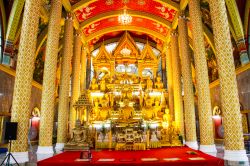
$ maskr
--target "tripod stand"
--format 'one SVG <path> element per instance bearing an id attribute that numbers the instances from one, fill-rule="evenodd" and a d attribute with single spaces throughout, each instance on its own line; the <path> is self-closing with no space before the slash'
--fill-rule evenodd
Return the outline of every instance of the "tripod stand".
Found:
<path id="1" fill-rule="evenodd" d="M 10 147 L 9 145 L 10 149 L 9 147 L 9 152 L 4 159 L 0 165 L 1 166 L 4 164 L 4 163 L 6 159 L 6 164 L 4 165 L 9 166 L 13 165 L 11 164 L 10 163 L 11 156 L 12 158 L 15 162 L 15 164 L 17 164 L 19 166 L 18 162 L 16 160 L 12 154 L 11 151 L 11 140 L 9 140 Z"/>

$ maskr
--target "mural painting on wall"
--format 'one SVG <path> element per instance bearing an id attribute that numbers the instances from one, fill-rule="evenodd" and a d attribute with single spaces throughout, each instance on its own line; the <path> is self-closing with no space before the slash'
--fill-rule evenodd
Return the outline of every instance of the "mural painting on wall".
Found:
<path id="1" fill-rule="evenodd" d="M 211 32 L 212 30 L 212 25 L 210 11 L 209 7 L 209 3 L 207 2 L 208 1 L 202 0 L 201 5 L 202 19 L 204 23 L 209 29 Z"/>
<path id="2" fill-rule="evenodd" d="M 208 69 L 209 81 L 210 83 L 216 80 L 217 78 L 218 80 L 218 71 L 217 64 L 214 52 L 213 51 L 209 44 L 206 41 L 206 49 L 207 63 Z"/>

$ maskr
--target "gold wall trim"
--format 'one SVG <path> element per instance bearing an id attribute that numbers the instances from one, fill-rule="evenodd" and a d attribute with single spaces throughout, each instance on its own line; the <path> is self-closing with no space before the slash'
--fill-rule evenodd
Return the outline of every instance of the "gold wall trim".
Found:
<path id="1" fill-rule="evenodd" d="M 167 27 L 167 28 L 171 28 L 172 25 L 170 21 L 167 21 L 167 20 L 163 18 L 146 12 L 142 12 L 133 10 L 127 10 L 127 13 L 133 16 L 144 18 L 157 22 Z M 117 16 L 123 11 L 119 10 L 116 10 L 118 11 L 112 11 L 99 14 L 82 22 L 80 25 L 81 29 L 82 29 L 95 22 L 108 18 L 112 17 Z"/>
<path id="2" fill-rule="evenodd" d="M 12 69 L 1 64 L 0 65 L 0 70 L 14 77 L 16 76 L 16 74 L 15 70 Z M 42 90 L 42 85 L 39 83 L 33 80 L 32 82 L 32 86 L 33 86 L 41 90 Z"/>
<path id="3" fill-rule="evenodd" d="M 100 36 L 107 33 L 118 31 L 124 31 L 124 30 L 140 32 L 144 33 L 149 34 L 156 37 L 161 40 L 164 41 L 166 40 L 166 37 L 163 35 L 157 32 L 146 28 L 133 26 L 113 26 L 115 27 L 111 27 L 100 30 L 92 34 L 87 37 L 86 38 L 87 42 L 95 38 L 96 37 Z"/>
<path id="4" fill-rule="evenodd" d="M 236 74 L 236 76 L 250 69 L 250 63 L 249 63 L 244 66 L 240 67 L 235 70 Z M 219 79 L 216 80 L 209 84 L 210 89 L 211 88 L 215 88 L 213 87 L 219 86 Z"/>

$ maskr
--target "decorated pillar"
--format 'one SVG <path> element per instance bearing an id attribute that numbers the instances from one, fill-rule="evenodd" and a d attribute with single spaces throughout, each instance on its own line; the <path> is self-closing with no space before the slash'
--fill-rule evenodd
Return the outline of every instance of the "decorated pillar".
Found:
<path id="1" fill-rule="evenodd" d="M 196 134 L 196 123 L 195 114 L 194 99 L 193 84 L 192 80 L 191 63 L 190 59 L 191 59 L 189 44 L 188 35 L 188 29 L 185 15 L 184 11 L 179 11 L 178 29 L 179 33 L 180 45 L 182 46 L 178 49 L 180 50 L 181 62 L 183 80 L 184 90 L 184 107 L 185 123 L 186 145 L 192 148 L 197 150 L 198 146 Z"/>
<path id="2" fill-rule="evenodd" d="M 166 47 L 166 51 L 167 59 L 166 57 L 167 63 L 167 81 L 168 87 L 167 85 L 168 90 L 168 94 L 169 98 L 168 101 L 170 113 L 172 119 L 174 120 L 174 105 L 173 88 L 173 74 L 172 61 L 171 48 L 169 43 Z"/>
<path id="3" fill-rule="evenodd" d="M 69 103 L 69 91 L 70 75 L 71 59 L 73 52 L 73 21 L 72 17 L 70 13 L 68 13 L 68 14 L 65 21 L 64 30 L 63 46 L 62 61 L 61 70 L 60 85 L 59 96 L 58 117 L 58 122 L 57 137 L 56 150 L 58 151 L 62 150 L 67 140 L 68 128 L 68 123 Z"/>
<path id="4" fill-rule="evenodd" d="M 162 80 L 163 82 L 164 88 L 167 88 L 166 73 L 166 55 L 164 54 L 162 54 L 161 58 L 162 60 L 161 61 L 162 75 Z"/>
<path id="5" fill-rule="evenodd" d="M 174 120 L 178 129 L 180 130 L 180 133 L 183 137 L 184 139 L 184 131 L 183 112 L 183 106 L 182 95 L 181 76 L 181 70 L 179 53 L 178 38 L 178 34 L 176 30 L 172 30 L 171 35 L 171 53 L 172 57 L 173 81 L 173 88 L 174 106 L 174 110 L 175 120 Z"/>
<path id="6" fill-rule="evenodd" d="M 216 148 L 214 142 L 212 115 L 210 95 L 209 85 L 208 72 L 206 57 L 205 45 L 204 40 L 201 13 L 200 4 L 200 0 L 190 0 L 189 3 L 189 10 L 193 34 L 194 59 L 195 62 L 196 76 L 196 88 L 198 99 L 199 122 L 200 134 L 200 150 L 207 153 L 216 153 Z"/>
<path id="7" fill-rule="evenodd" d="M 245 64 L 249 63 L 249 57 L 247 51 L 246 43 L 245 42 L 245 38 L 243 30 L 243 26 L 239 12 L 236 1 L 234 0 L 225 0 L 225 2 L 226 2 L 229 15 L 230 15 L 233 27 L 236 37 L 236 42 L 240 55 L 240 57 L 241 65 L 245 65 Z M 248 21 L 247 22 L 248 24 Z"/>
<path id="8" fill-rule="evenodd" d="M 61 19 L 62 5 L 61 0 L 51 0 L 51 10 L 48 28 L 48 34 L 46 48 L 46 56 L 44 68 L 43 85 L 42 95 L 41 108 L 40 133 L 39 131 L 39 144 L 37 152 L 39 154 L 53 154 L 52 138 L 53 130 L 53 125 L 55 105 L 55 96 L 56 88 L 55 84 L 58 53 L 59 40 L 59 36 L 61 29 L 60 21 Z"/>
<path id="9" fill-rule="evenodd" d="M 8 25 L 7 29 L 5 42 L 3 55 L 3 59 L 2 63 L 7 65 L 11 65 L 11 61 L 14 61 L 14 47 L 13 43 L 15 39 L 17 30 L 19 26 L 20 19 L 23 9 L 23 5 L 24 7 L 25 0 L 15 0 L 13 3 L 13 7 L 12 5 L 10 16 L 8 21 Z M 14 67 L 13 65 L 12 67 Z"/>
<path id="10" fill-rule="evenodd" d="M 239 161 L 249 161 L 245 151 L 244 146 L 243 138 L 242 121 L 241 117 L 239 99 L 237 85 L 235 70 L 233 55 L 232 44 L 230 39 L 229 22 L 228 24 L 227 12 L 224 0 L 219 1 L 215 0 L 210 0 L 210 6 L 211 16 L 213 28 L 214 38 L 218 68 L 220 84 L 220 89 L 221 103 L 223 115 L 224 136 L 225 152 L 224 159 L 228 160 Z"/>
<path id="11" fill-rule="evenodd" d="M 80 83 L 80 87 L 82 93 L 86 88 L 86 67 L 87 55 L 86 57 L 87 52 L 85 47 L 82 47 L 81 60 L 81 70 Z"/>
<path id="12" fill-rule="evenodd" d="M 87 90 L 90 86 L 90 83 L 91 79 L 90 81 L 91 77 L 91 56 L 89 53 L 87 56 L 87 67 L 86 71 L 87 69 L 86 76 L 87 77 L 86 80 Z"/>
<path id="13" fill-rule="evenodd" d="M 39 20 L 39 13 L 36 11 L 39 11 L 41 6 L 41 0 L 30 0 L 26 2 L 24 9 L 24 15 L 23 22 L 21 30 L 20 44 L 19 45 L 18 60 L 14 87 L 14 91 L 12 104 L 11 121 L 18 123 L 17 136 L 17 140 L 12 142 L 12 152 L 18 163 L 23 163 L 29 160 L 28 157 L 28 133 L 29 127 L 30 107 L 30 103 L 32 84 L 34 68 L 35 56 L 37 39 Z"/>
<path id="14" fill-rule="evenodd" d="M 73 55 L 72 72 L 72 89 L 70 107 L 70 134 L 73 128 L 74 128 L 77 115 L 75 108 L 73 106 L 78 99 L 80 95 L 80 79 L 79 81 L 80 75 L 80 64 L 81 50 L 81 46 L 82 44 L 81 39 L 80 32 L 76 32 L 74 38 L 74 46 Z"/>

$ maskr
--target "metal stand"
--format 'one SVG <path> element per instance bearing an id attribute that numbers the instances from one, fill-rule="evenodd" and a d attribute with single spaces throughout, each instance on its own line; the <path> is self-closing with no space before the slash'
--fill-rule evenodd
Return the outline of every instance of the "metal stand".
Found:
<path id="1" fill-rule="evenodd" d="M 9 166 L 13 165 L 11 164 L 10 163 L 11 156 L 12 158 L 15 162 L 15 164 L 17 164 L 19 166 L 18 162 L 16 160 L 12 154 L 11 151 L 11 140 L 9 140 L 10 146 L 8 155 L 6 156 L 0 165 L 0 166 L 4 165 L 5 160 L 6 162 L 5 166 Z"/>

